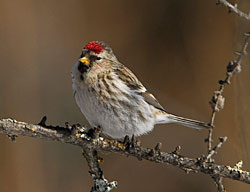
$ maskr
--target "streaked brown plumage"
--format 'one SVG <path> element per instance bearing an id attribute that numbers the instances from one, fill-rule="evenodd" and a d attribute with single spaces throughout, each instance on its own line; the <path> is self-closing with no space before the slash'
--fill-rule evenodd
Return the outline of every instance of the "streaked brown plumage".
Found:
<path id="1" fill-rule="evenodd" d="M 208 126 L 204 123 L 170 114 L 163 108 L 152 94 L 148 92 L 142 84 L 131 71 L 117 60 L 111 48 L 104 43 L 99 41 L 95 41 L 89 43 L 85 46 L 79 59 L 72 69 L 72 85 L 75 99 L 81 111 L 89 122 L 91 126 L 95 127 L 100 126 L 102 131 L 104 134 L 113 138 L 121 139 L 127 135 L 131 137 L 133 135 L 137 136 L 148 133 L 153 129 L 155 124 L 174 123 L 178 123 L 190 127 L 198 129 L 207 128 Z"/>

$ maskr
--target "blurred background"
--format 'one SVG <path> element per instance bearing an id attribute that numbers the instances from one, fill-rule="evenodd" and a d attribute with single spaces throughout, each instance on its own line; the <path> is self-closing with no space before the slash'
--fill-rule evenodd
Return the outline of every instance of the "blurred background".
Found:
<path id="1" fill-rule="evenodd" d="M 168 111 L 173 113 L 207 122 L 210 118 L 211 110 L 208 102 L 218 86 L 217 81 L 225 77 L 225 68 L 229 61 L 235 58 L 233 52 L 241 49 L 244 38 L 243 33 L 249 31 L 249 23 L 243 19 L 229 13 L 225 6 L 215 6 L 216 0 L 194 0 L 184 1 L 168 0 L 122 1 L 110 0 L 106 1 L 66 0 L 41 1 L 23 0 L 0 0 L 0 118 L 11 117 L 18 120 L 37 124 L 45 114 L 48 118 L 48 124 L 62 125 L 66 122 L 88 125 L 73 99 L 71 87 L 71 69 L 78 58 L 82 48 L 88 41 L 99 40 L 107 42 L 113 49 L 120 61 L 130 68 Z M 17 142 L 11 142 L 5 135 L 0 135 L 0 192 L 63 192 L 72 191 L 76 192 L 89 191 L 93 183 L 88 171 L 88 167 L 79 147 L 53 142 L 23 137 L 17 138 Z M 118 192 L 137 191 L 205 192 L 216 191 L 213 181 L 209 176 L 202 174 L 186 174 L 176 167 L 157 164 L 115 154 L 102 154 L 104 161 L 102 168 L 107 179 L 119 181 Z M 224 110 L 217 114 L 215 121 L 214 140 L 221 136 L 229 136 L 228 140 L 219 151 L 215 161 L 220 164 L 233 165 L 240 160 L 244 161 L 243 169 L 250 170 L 250 140 L 249 120 L 250 110 L 250 54 L 244 58 L 242 73 L 234 77 L 230 86 L 226 88 L 224 94 L 226 101 Z M 175 125 L 160 125 L 155 128 L 153 132 L 140 138 L 144 146 L 153 147 L 158 141 L 163 143 L 163 151 L 169 152 L 179 145 L 183 148 L 180 154 L 194 158 L 206 153 L 207 146 L 204 140 L 207 136 L 207 131 L 198 131 Z M 225 180 L 225 185 L 228 191 L 250 191 L 250 186 L 236 181 Z M 250 1 L 240 0 L 237 5 L 246 12 L 250 12 Z"/>

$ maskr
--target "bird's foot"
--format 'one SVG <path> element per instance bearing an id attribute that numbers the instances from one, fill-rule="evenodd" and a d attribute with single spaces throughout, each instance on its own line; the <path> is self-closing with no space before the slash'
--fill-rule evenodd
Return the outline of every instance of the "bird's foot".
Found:
<path id="1" fill-rule="evenodd" d="M 140 141 L 136 139 L 134 135 L 133 135 L 130 140 L 129 136 L 126 135 L 124 139 L 123 144 L 127 147 L 124 149 L 128 150 L 134 148 L 138 146 L 140 146 Z"/>

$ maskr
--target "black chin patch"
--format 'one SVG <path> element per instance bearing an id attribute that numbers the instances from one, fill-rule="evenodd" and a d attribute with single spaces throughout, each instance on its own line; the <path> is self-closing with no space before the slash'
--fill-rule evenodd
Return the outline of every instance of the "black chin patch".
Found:
<path id="1" fill-rule="evenodd" d="M 86 72 L 87 72 L 87 71 L 89 68 L 90 67 L 83 64 L 84 63 L 79 62 L 78 67 L 79 72 L 82 74 Z"/>
<path id="2" fill-rule="evenodd" d="M 84 78 L 82 74 L 81 73 L 80 78 L 83 82 Z"/>

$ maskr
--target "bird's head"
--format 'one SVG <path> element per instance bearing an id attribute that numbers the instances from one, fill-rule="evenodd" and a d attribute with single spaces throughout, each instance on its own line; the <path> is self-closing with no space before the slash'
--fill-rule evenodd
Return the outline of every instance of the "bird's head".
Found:
<path id="1" fill-rule="evenodd" d="M 118 61 L 117 60 L 111 48 L 105 43 L 101 41 L 91 41 L 85 45 L 80 56 L 78 64 L 78 70 L 82 73 L 88 72 L 88 71 L 92 69 L 95 70 L 100 69 L 104 69 L 108 67 L 107 65 L 110 65 L 116 61 Z M 98 70 L 101 71 L 103 70 Z"/>

